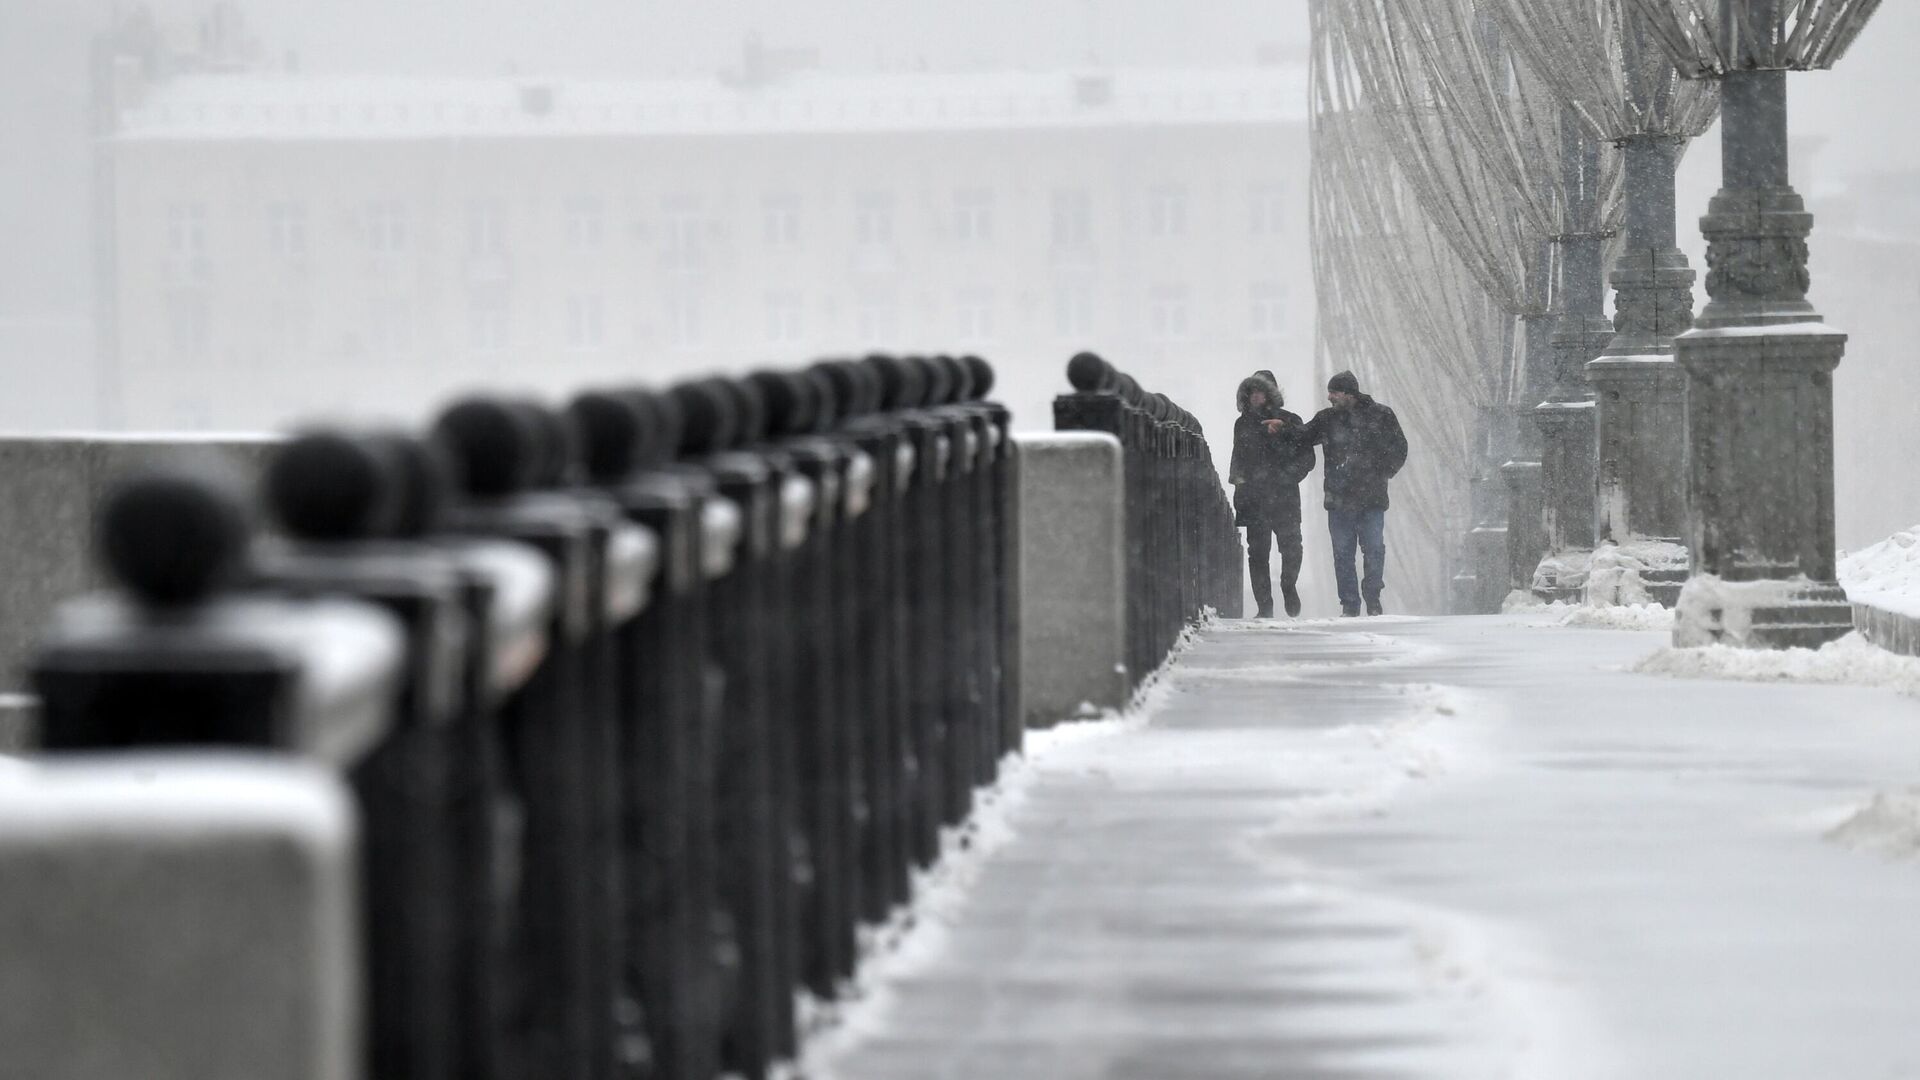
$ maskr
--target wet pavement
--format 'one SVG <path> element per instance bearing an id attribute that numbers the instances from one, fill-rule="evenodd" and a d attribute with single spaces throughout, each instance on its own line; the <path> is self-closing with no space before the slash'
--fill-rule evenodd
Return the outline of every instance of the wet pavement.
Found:
<path id="1" fill-rule="evenodd" d="M 1920 1076 L 1920 865 L 1844 849 L 1822 833 L 1877 792 L 1920 782 L 1920 703 L 1883 691 L 1662 680 L 1622 670 L 1665 643 L 1660 633 L 1570 630 L 1511 619 L 1383 619 L 1317 623 L 1223 623 L 1204 633 L 1151 696 L 1142 718 L 1039 740 L 1032 762 L 1012 783 L 960 886 L 950 886 L 898 952 L 869 969 L 862 1002 L 814 1042 L 803 1069 L 810 1080 L 1178 1080 L 1781 1076 Z"/>

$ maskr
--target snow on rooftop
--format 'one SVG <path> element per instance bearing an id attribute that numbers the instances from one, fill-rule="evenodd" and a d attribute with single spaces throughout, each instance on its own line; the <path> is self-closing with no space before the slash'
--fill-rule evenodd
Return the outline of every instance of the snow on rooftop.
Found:
<path id="1" fill-rule="evenodd" d="M 855 76 L 803 73 L 769 86 L 732 86 L 716 81 L 574 81 L 531 78 L 461 79 L 386 77 L 317 77 L 283 73 L 195 74 L 160 82 L 121 114 L 120 139 L 351 139 L 489 138 L 893 132 L 1305 123 L 1308 115 L 1306 70 L 1289 66 L 1217 70 L 1123 70 L 1089 73 L 898 74 Z"/>

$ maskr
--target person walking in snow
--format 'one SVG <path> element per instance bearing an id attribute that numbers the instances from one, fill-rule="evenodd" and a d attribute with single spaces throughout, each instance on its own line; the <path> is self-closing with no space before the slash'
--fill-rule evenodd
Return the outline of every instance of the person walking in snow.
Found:
<path id="1" fill-rule="evenodd" d="M 1282 559 L 1281 590 L 1287 615 L 1298 616 L 1301 607 L 1296 585 L 1302 562 L 1301 506 L 1298 486 L 1316 464 L 1313 449 L 1285 433 L 1290 428 L 1297 433 L 1304 423 L 1298 415 L 1285 410 L 1283 396 L 1272 373 L 1263 369 L 1242 381 L 1237 392 L 1238 415 L 1228 480 L 1234 485 L 1235 524 L 1245 529 L 1249 574 L 1260 618 L 1272 618 L 1274 608 L 1271 575 L 1271 553 L 1277 543 Z"/>
<path id="2" fill-rule="evenodd" d="M 1361 392 L 1357 378 L 1350 370 L 1332 376 L 1327 386 L 1329 405 L 1304 426 L 1281 425 L 1283 431 L 1298 447 L 1324 446 L 1323 485 L 1339 600 L 1345 618 L 1360 615 L 1362 601 L 1369 615 L 1381 615 L 1386 557 L 1385 528 L 1389 482 L 1405 464 L 1409 447 L 1394 411 Z M 1355 545 L 1364 556 L 1364 578 L 1356 575 Z"/>

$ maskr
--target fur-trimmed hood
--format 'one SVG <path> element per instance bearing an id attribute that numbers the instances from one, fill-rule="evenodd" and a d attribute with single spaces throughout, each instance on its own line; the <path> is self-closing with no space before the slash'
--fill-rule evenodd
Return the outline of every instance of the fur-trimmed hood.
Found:
<path id="1" fill-rule="evenodd" d="M 1284 398 L 1271 371 L 1260 370 L 1245 378 L 1238 387 L 1236 399 L 1238 412 L 1243 415 L 1248 412 L 1250 396 L 1256 389 L 1266 394 L 1268 410 L 1278 410 L 1284 406 Z"/>

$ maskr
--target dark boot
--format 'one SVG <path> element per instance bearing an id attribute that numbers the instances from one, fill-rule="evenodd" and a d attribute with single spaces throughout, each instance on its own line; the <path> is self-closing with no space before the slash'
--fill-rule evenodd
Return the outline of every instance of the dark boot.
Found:
<path id="1" fill-rule="evenodd" d="M 1384 614 L 1382 603 L 1380 597 L 1376 595 L 1366 600 L 1366 610 L 1368 615 L 1373 616 L 1379 616 Z"/>
<path id="2" fill-rule="evenodd" d="M 1302 606 L 1297 590 L 1297 584 L 1303 561 L 1303 550 L 1301 536 L 1296 526 L 1290 536 L 1284 536 L 1279 540 L 1282 559 L 1281 588 L 1285 611 L 1289 617 L 1298 617 Z"/>
<path id="3" fill-rule="evenodd" d="M 1271 618 L 1273 614 L 1273 602 L 1271 576 L 1269 560 L 1264 551 L 1258 558 L 1249 552 L 1249 576 L 1252 590 L 1256 601 L 1258 618 Z"/>

